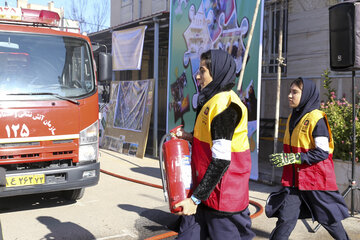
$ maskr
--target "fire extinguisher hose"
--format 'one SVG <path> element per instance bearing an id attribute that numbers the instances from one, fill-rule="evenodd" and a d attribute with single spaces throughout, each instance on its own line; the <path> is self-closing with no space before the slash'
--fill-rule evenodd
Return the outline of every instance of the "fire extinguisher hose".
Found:
<path id="1" fill-rule="evenodd" d="M 166 139 L 166 138 L 170 136 L 169 134 L 165 134 L 161 139 L 160 144 L 160 150 L 159 163 L 161 176 L 162 184 L 163 188 L 162 186 L 164 197 L 166 202 L 168 201 L 167 185 L 165 174 L 164 160 L 163 157 L 163 145 Z"/>
<path id="2" fill-rule="evenodd" d="M 101 172 L 105 174 L 125 180 L 141 184 L 149 186 L 156 188 L 163 189 L 163 186 L 158 185 L 138 180 L 131 178 L 125 177 L 111 172 L 101 169 L 100 170 Z M 263 213 L 263 206 L 255 201 L 249 200 L 249 203 L 254 206 L 256 207 L 256 212 L 250 215 L 251 220 L 252 219 L 255 218 L 259 216 Z M 173 231 L 171 231 L 165 233 L 148 238 L 144 239 L 147 240 L 159 240 L 168 238 L 177 235 L 177 233 Z"/>

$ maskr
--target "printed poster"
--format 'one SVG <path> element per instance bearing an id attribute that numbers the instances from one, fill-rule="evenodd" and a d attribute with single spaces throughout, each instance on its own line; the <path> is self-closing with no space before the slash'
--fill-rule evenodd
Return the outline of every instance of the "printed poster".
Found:
<path id="1" fill-rule="evenodd" d="M 127 70 L 141 70 L 141 64 L 145 34 L 147 26 L 141 26 L 139 27 L 133 28 L 117 31 L 112 32 L 112 57 L 113 69 L 114 71 Z"/>
<path id="2" fill-rule="evenodd" d="M 153 98 L 154 80 L 152 79 L 148 79 L 146 80 L 120 81 L 112 81 L 111 86 L 110 101 L 107 105 L 106 117 L 105 122 L 101 121 L 104 126 L 104 133 L 100 145 L 102 148 L 137 157 L 144 158 L 151 118 Z"/>

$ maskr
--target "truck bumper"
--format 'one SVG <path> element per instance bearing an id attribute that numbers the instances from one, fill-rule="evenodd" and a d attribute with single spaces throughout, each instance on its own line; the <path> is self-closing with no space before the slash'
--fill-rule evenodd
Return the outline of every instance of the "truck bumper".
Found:
<path id="1" fill-rule="evenodd" d="M 45 178 L 45 183 L 41 184 L 22 186 L 12 186 L 8 185 L 7 187 L 0 188 L 0 197 L 4 197 L 20 195 L 32 194 L 68 190 L 77 189 L 92 186 L 97 184 L 99 180 L 100 168 L 100 162 L 83 165 L 79 165 L 75 167 L 55 168 L 48 168 L 41 170 L 37 170 L 15 171 L 7 172 L 6 177 L 19 176 L 35 175 L 44 174 Z"/>

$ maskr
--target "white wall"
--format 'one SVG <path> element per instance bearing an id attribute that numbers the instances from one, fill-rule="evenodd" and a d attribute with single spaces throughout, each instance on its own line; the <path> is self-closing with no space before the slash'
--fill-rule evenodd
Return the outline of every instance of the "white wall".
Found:
<path id="1" fill-rule="evenodd" d="M 111 0 L 111 23 L 110 21 L 111 26 L 114 26 L 129 22 L 130 22 L 162 12 L 170 11 L 170 0 Z"/>

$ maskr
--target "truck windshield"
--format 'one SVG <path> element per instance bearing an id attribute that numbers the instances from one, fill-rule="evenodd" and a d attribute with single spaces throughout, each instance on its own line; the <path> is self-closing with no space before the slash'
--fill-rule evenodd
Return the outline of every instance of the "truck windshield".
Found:
<path id="1" fill-rule="evenodd" d="M 0 32 L 0 100 L 38 99 L 52 98 L 56 95 L 71 98 L 80 98 L 95 91 L 95 82 L 90 50 L 89 46 L 85 40 L 69 37 L 49 35 L 31 34 Z M 42 95 L 45 91 L 47 94 Z"/>

